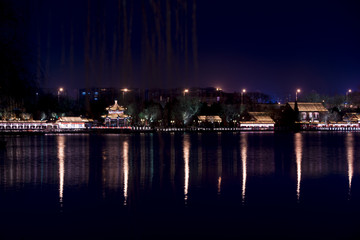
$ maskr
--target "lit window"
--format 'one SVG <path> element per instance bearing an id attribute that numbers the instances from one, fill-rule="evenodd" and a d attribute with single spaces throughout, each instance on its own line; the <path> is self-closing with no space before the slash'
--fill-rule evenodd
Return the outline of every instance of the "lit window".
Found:
<path id="1" fill-rule="evenodd" d="M 96 97 L 93 99 L 96 101 L 99 99 Z"/>
<path id="2" fill-rule="evenodd" d="M 306 118 L 306 114 L 307 116 L 306 112 L 302 112 L 302 120 L 305 120 Z"/>
<path id="3" fill-rule="evenodd" d="M 96 95 L 98 95 L 98 92 L 93 93 Z"/>
<path id="4" fill-rule="evenodd" d="M 86 92 L 82 92 L 82 95 L 86 95 Z"/>

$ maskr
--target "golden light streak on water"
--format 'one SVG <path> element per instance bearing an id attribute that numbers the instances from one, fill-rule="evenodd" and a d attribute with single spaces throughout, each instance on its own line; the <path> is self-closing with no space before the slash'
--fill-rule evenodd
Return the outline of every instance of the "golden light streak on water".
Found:
<path id="1" fill-rule="evenodd" d="M 301 172 L 302 154 L 302 137 L 301 133 L 296 133 L 295 136 L 295 145 L 296 163 L 297 181 L 297 201 L 301 200 L 300 199 L 300 193 L 301 187 L 300 189 L 301 181 Z"/>
<path id="2" fill-rule="evenodd" d="M 188 197 L 189 179 L 189 163 L 190 147 L 190 143 L 189 136 L 187 135 L 185 135 L 183 141 L 183 148 L 184 166 L 184 195 L 185 205 L 187 202 Z"/>
<path id="3" fill-rule="evenodd" d="M 124 191 L 123 189 L 124 195 L 124 205 L 127 205 L 128 191 L 129 172 L 129 163 L 128 154 L 129 148 L 128 143 L 129 142 L 125 141 L 123 143 L 123 162 L 124 180 Z"/>
<path id="4" fill-rule="evenodd" d="M 247 172 L 247 135 L 245 134 L 241 134 L 241 152 L 242 170 L 242 203 L 245 203 L 246 190 Z"/>
<path id="5" fill-rule="evenodd" d="M 353 169 L 354 157 L 354 138 L 353 133 L 348 133 L 347 137 L 346 138 L 346 146 L 347 154 L 348 172 L 348 178 L 349 186 L 348 193 L 350 199 L 351 194 L 351 190 L 353 174 L 354 168 Z"/>
<path id="6" fill-rule="evenodd" d="M 59 201 L 61 205 L 63 203 L 63 199 L 64 181 L 64 177 L 65 171 L 64 167 L 65 151 L 65 136 L 61 135 L 59 135 L 57 140 L 58 148 L 58 155 L 59 173 Z"/>
<path id="7" fill-rule="evenodd" d="M 221 184 L 222 178 L 220 175 L 218 178 L 218 182 L 217 186 L 218 194 L 222 193 L 221 192 Z"/>
<path id="8" fill-rule="evenodd" d="M 217 157 L 217 166 L 218 184 L 218 195 L 222 194 L 221 193 L 221 186 L 222 168 L 222 148 L 221 139 L 221 135 L 219 132 L 218 136 L 218 140 Z"/>

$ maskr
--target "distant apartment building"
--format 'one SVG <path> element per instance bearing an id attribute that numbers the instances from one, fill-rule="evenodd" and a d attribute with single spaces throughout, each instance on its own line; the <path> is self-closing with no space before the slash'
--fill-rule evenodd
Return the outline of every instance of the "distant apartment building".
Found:
<path id="1" fill-rule="evenodd" d="M 104 100 L 113 101 L 113 99 L 117 99 L 119 97 L 120 93 L 121 92 L 117 89 L 113 88 L 91 88 L 85 89 L 87 88 L 81 88 L 83 89 L 79 89 L 79 94 L 78 92 L 79 99 L 80 101 L 84 101 L 87 99 L 90 101 L 95 101 Z"/>

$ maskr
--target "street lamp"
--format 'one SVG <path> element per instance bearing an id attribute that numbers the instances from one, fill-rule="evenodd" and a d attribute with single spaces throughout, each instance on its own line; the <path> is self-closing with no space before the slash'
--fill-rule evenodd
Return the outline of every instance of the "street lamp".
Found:
<path id="1" fill-rule="evenodd" d="M 124 98 L 125 100 L 125 93 L 129 91 L 127 88 L 124 88 L 123 91 L 123 102 L 125 102 Z"/>
<path id="2" fill-rule="evenodd" d="M 298 99 L 298 93 L 302 92 L 300 91 L 302 90 L 298 89 L 296 91 L 296 102 Z"/>
<path id="3" fill-rule="evenodd" d="M 186 89 L 184 91 L 184 98 L 186 94 L 186 93 L 190 92 L 188 91 L 190 90 Z"/>
<path id="4" fill-rule="evenodd" d="M 352 91 L 353 90 L 349 89 L 346 94 L 346 102 L 348 106 L 350 105 L 349 100 L 349 95 Z"/>
<path id="5" fill-rule="evenodd" d="M 241 101 L 243 105 L 244 102 L 244 94 L 246 93 L 246 89 L 242 89 L 241 98 L 242 98 Z"/>
<path id="6" fill-rule="evenodd" d="M 58 103 L 59 101 L 60 95 L 64 90 L 61 86 L 58 90 L 57 94 L 58 96 Z"/>

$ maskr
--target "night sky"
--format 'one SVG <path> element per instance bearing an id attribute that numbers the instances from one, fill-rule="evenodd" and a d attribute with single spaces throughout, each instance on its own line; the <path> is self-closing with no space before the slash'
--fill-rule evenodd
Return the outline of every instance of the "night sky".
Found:
<path id="1" fill-rule="evenodd" d="M 195 6 L 192 0 L 169 1 L 167 6 L 165 0 L 157 1 L 120 1 L 120 16 L 118 1 L 75 1 L 64 0 L 60 1 L 30 1 L 25 4 L 29 14 L 29 35 L 38 64 L 37 74 L 42 76 L 41 85 L 45 87 L 57 87 L 62 86 L 66 88 L 91 87 L 138 87 L 142 88 L 155 87 L 203 87 L 208 86 L 219 87 L 229 92 L 238 91 L 245 87 L 249 91 L 260 91 L 270 94 L 290 94 L 300 87 L 305 93 L 314 90 L 320 93 L 343 94 L 350 88 L 355 89 L 359 88 L 360 70 L 360 7 L 356 1 L 233 1 L 197 0 Z M 156 15 L 152 3 L 160 3 Z M 168 15 L 172 21 L 165 20 Z"/>

